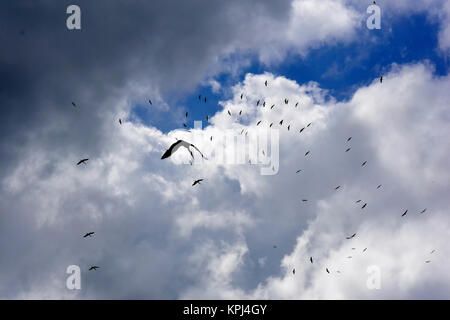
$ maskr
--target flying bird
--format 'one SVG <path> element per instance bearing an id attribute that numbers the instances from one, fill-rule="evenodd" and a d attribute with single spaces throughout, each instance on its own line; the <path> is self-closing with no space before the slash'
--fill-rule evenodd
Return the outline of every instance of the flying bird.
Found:
<path id="1" fill-rule="evenodd" d="M 74 107 L 78 107 L 77 106 L 73 101 L 72 104 Z"/>
<path id="2" fill-rule="evenodd" d="M 425 263 L 430 263 L 431 261 L 432 260 L 429 260 L 425 261 Z"/>
<path id="3" fill-rule="evenodd" d="M 257 127 L 261 122 L 261 120 L 257 122 Z"/>
<path id="4" fill-rule="evenodd" d="M 337 190 L 341 187 L 339 186 L 335 187 L 335 190 Z"/>
<path id="5" fill-rule="evenodd" d="M 305 127 L 304 126 L 301 130 L 300 128 L 300 133 L 302 133 L 304 131 Z"/>
<path id="6" fill-rule="evenodd" d="M 313 263 L 313 257 L 310 257 L 310 262 Z"/>
<path id="7" fill-rule="evenodd" d="M 293 270 L 293 274 L 295 275 L 295 267 Z"/>
<path id="8" fill-rule="evenodd" d="M 193 186 L 197 185 L 195 184 L 200 184 L 201 181 L 203 181 L 203 179 L 197 179 L 199 180 L 195 180 L 192 185 Z"/>
<path id="9" fill-rule="evenodd" d="M 349 240 L 350 239 L 354 238 L 356 235 L 356 234 L 355 232 L 352 236 L 345 238 Z"/>
<path id="10" fill-rule="evenodd" d="M 367 249 L 368 248 L 364 248 L 362 252 L 365 252 Z"/>
<path id="11" fill-rule="evenodd" d="M 91 266 L 89 269 L 89 271 L 98 269 L 100 267 L 96 266 Z"/>
<path id="12" fill-rule="evenodd" d="M 266 79 L 265 84 L 266 88 L 268 84 L 267 80 Z"/>
<path id="13" fill-rule="evenodd" d="M 347 142 L 351 140 L 352 138 L 353 137 L 349 137 L 347 140 Z"/>
<path id="14" fill-rule="evenodd" d="M 408 211 L 407 209 L 402 215 L 402 217 L 406 215 Z"/>
<path id="15" fill-rule="evenodd" d="M 276 104 L 272 105 L 270 109 L 273 109 L 275 105 Z"/>
<path id="16" fill-rule="evenodd" d="M 426 207 L 425 209 L 424 209 L 419 213 L 421 214 L 425 213 L 427 209 Z"/>
<path id="17" fill-rule="evenodd" d="M 122 124 L 122 121 L 119 117 L 119 123 Z"/>
<path id="18" fill-rule="evenodd" d="M 289 132 L 290 130 L 290 126 L 289 124 L 287 128 L 288 130 Z"/>
<path id="19" fill-rule="evenodd" d="M 152 105 L 152 101 L 150 99 L 149 101 L 150 105 Z"/>
<path id="20" fill-rule="evenodd" d="M 305 154 L 306 157 L 310 152 L 311 151 L 307 151 Z"/>
<path id="21" fill-rule="evenodd" d="M 300 169 L 295 172 L 298 173 L 302 171 L 301 169 Z"/>
<path id="22" fill-rule="evenodd" d="M 258 99 L 256 107 L 257 106 L 259 106 L 260 100 L 259 101 Z"/>
<path id="23" fill-rule="evenodd" d="M 307 126 L 308 127 L 313 123 L 309 123 Z"/>
<path id="24" fill-rule="evenodd" d="M 367 203 L 365 203 L 362 207 L 361 209 L 364 209 L 366 207 Z"/>
<path id="25" fill-rule="evenodd" d="M 357 200 L 356 203 L 362 202 L 361 201 L 361 200 Z"/>
<path id="26" fill-rule="evenodd" d="M 329 268 L 326 268 L 326 272 L 329 273 L 331 272 L 327 269 Z"/>
<path id="27" fill-rule="evenodd" d="M 264 108 L 266 104 L 266 103 L 264 100 L 263 105 Z"/>
<path id="28" fill-rule="evenodd" d="M 381 184 L 377 186 L 377 189 L 381 188 L 382 185 Z"/>
<path id="29" fill-rule="evenodd" d="M 298 101 L 295 105 L 295 107 L 297 107 L 299 103 Z"/>
<path id="30" fill-rule="evenodd" d="M 309 201 L 306 199 L 301 200 L 304 202 L 305 202 Z"/>
<path id="31" fill-rule="evenodd" d="M 289 100 L 287 99 L 284 100 L 285 104 L 288 104 Z"/>
<path id="32" fill-rule="evenodd" d="M 209 118 L 208 114 L 206 117 L 206 121 L 208 122 Z"/>
<path id="33" fill-rule="evenodd" d="M 186 119 L 188 116 L 188 112 L 186 112 L 185 115 Z"/>
<path id="34" fill-rule="evenodd" d="M 207 98 L 205 96 L 204 100 L 205 104 L 207 102 Z"/>
<path id="35" fill-rule="evenodd" d="M 186 127 L 187 127 L 186 123 L 183 123 L 183 126 Z"/>
<path id="36" fill-rule="evenodd" d="M 347 148 L 345 152 L 347 152 L 351 150 L 351 148 L 348 148 L 348 150 Z"/>
<path id="37" fill-rule="evenodd" d="M 272 127 L 273 123 L 272 124 L 271 122 L 270 127 Z"/>
<path id="38" fill-rule="evenodd" d="M 210 138 L 210 141 L 212 141 L 213 137 L 212 135 Z"/>
<path id="39" fill-rule="evenodd" d="M 230 111 L 228 109 L 228 114 L 231 116 L 232 115 Z"/>
<path id="40" fill-rule="evenodd" d="M 279 123 L 281 126 L 283 122 L 283 121 L 282 119 Z"/>
<path id="41" fill-rule="evenodd" d="M 87 233 L 83 236 L 83 238 L 90 237 L 96 232 L 89 232 Z"/>
<path id="42" fill-rule="evenodd" d="M 87 158 L 83 159 L 82 159 L 76 164 L 79 165 L 82 163 L 84 163 L 85 165 L 86 161 L 90 160 Z"/>
<path id="43" fill-rule="evenodd" d="M 240 97 L 241 99 L 242 101 L 243 95 L 242 93 Z"/>
<path id="44" fill-rule="evenodd" d="M 383 80 L 383 76 L 381 76 L 380 78 L 380 82 L 381 84 Z"/>
<path id="45" fill-rule="evenodd" d="M 434 249 L 429 253 L 432 254 L 437 250 Z"/>
<path id="46" fill-rule="evenodd" d="M 169 157 L 173 154 L 181 147 L 185 147 L 190 153 L 192 158 L 194 158 L 192 151 L 188 148 L 192 147 L 198 151 L 201 155 L 203 159 L 204 158 L 206 159 L 199 149 L 192 144 L 187 142 L 183 140 L 178 140 L 178 141 L 174 143 L 170 146 L 168 150 L 167 149 L 163 155 L 162 155 L 161 159 L 165 159 Z"/>
<path id="47" fill-rule="evenodd" d="M 362 166 L 366 166 L 364 165 L 368 162 L 366 161 L 365 160 L 362 164 Z"/>

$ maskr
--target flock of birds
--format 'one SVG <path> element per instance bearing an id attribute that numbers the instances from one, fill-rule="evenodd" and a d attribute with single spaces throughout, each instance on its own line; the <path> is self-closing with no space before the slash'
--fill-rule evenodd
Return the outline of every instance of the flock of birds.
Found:
<path id="1" fill-rule="evenodd" d="M 161 160 L 169 158 L 171 156 L 182 147 L 187 150 L 188 150 L 193 160 L 195 159 L 191 148 L 197 151 L 203 159 L 207 159 L 199 149 L 193 144 L 177 138 L 177 141 L 170 146 L 162 155 Z M 192 186 L 200 185 L 204 179 L 196 179 L 192 184 Z M 85 158 L 78 161 L 76 165 L 85 164 L 90 159 Z M 262 105 L 263 109 L 266 105 L 265 101 L 257 100 L 256 106 Z M 199 101 L 207 102 L 207 98 L 201 95 L 197 96 Z M 307 128 L 311 126 L 312 123 L 308 123 L 305 127 L 302 127 L 299 131 L 300 134 Z M 346 238 L 346 240 L 353 240 L 358 234 L 354 233 Z M 85 238 L 93 236 L 95 232 L 87 232 L 83 237 Z M 92 265 L 94 266 L 90 266 L 89 271 L 98 269 L 98 266 Z M 401 214 L 401 217 L 405 217 L 408 213 L 408 209 Z M 365 209 L 368 203 L 364 203 L 361 207 L 361 209 Z M 426 208 L 418 213 L 422 214 L 426 212 L 428 208 Z M 285 98 L 284 103 L 289 105 L 289 99 Z M 262 120 L 258 120 L 256 124 L 257 127 L 261 124 Z M 312 265 L 314 262 L 312 255 L 309 260 Z M 330 273 L 329 267 L 325 267 L 325 272 Z M 344 152 L 349 152 L 352 147 L 348 147 Z M 363 167 L 368 163 L 365 161 L 360 165 Z M 333 189 L 338 190 L 342 187 L 339 185 Z M 356 202 L 357 204 L 363 202 L 359 198 Z M 309 150 L 305 153 L 305 157 L 309 155 L 310 151 Z M 381 84 L 384 78 L 381 76 L 379 80 Z M 267 88 L 268 82 L 267 80 L 263 83 Z M 296 109 L 300 103 L 296 101 L 295 107 Z M 347 142 L 351 141 L 353 137 L 348 137 Z M 379 184 L 376 189 L 380 189 L 383 185 Z M 362 251 L 364 253 L 369 248 L 365 247 Z M 287 125 L 287 129 L 290 131 L 291 125 Z M 433 249 L 430 253 L 431 255 L 437 250 Z M 77 107 L 77 105 L 72 101 L 72 106 Z M 281 126 L 284 120 L 280 120 L 279 125 Z M 244 97 L 243 93 L 240 96 L 241 101 Z M 184 117 L 188 118 L 188 112 L 186 112 Z M 228 115 L 232 116 L 231 112 L 227 110 Z M 122 121 L 119 117 L 119 124 L 122 125 Z M 302 170 L 300 169 L 295 172 L 299 174 Z M 303 202 L 307 202 L 309 199 L 302 199 Z M 432 260 L 426 260 L 425 263 L 430 263 Z M 270 108 L 271 110 L 276 106 L 273 104 Z M 207 115 L 205 120 L 209 121 L 209 116 Z M 187 127 L 187 123 L 183 123 L 183 127 Z M 152 105 L 152 101 L 150 99 L 148 104 Z M 341 271 L 337 269 L 336 273 L 341 273 Z M 295 276 L 295 267 L 292 272 Z M 277 249 L 276 244 L 272 248 Z M 242 110 L 239 113 L 240 116 L 242 114 Z M 271 129 L 273 122 L 269 126 Z M 348 256 L 347 258 L 352 258 L 352 256 Z M 243 134 L 244 130 L 239 134 Z M 352 250 L 356 250 L 356 248 L 352 248 Z M 212 142 L 212 135 L 210 139 Z"/>

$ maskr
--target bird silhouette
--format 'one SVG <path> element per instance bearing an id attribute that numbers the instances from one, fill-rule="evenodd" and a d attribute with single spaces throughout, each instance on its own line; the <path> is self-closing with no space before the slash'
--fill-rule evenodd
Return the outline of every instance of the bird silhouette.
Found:
<path id="1" fill-rule="evenodd" d="M 198 97 L 199 100 L 201 100 L 201 93 Z"/>
<path id="2" fill-rule="evenodd" d="M 305 127 L 304 126 L 301 130 L 300 128 L 300 133 L 302 133 L 304 131 Z"/>
<path id="3" fill-rule="evenodd" d="M 90 237 L 96 232 L 89 232 L 87 233 L 83 236 L 83 238 Z"/>
<path id="4" fill-rule="evenodd" d="M 199 180 L 195 180 L 192 185 L 193 186 L 197 185 L 195 184 L 200 184 L 201 181 L 203 181 L 203 179 L 197 179 Z"/>
<path id="5" fill-rule="evenodd" d="M 293 274 L 295 275 L 295 267 L 293 270 Z"/>
<path id="6" fill-rule="evenodd" d="M 258 100 L 256 106 L 259 106 L 260 100 Z"/>
<path id="7" fill-rule="evenodd" d="M 298 173 L 302 171 L 301 169 L 300 169 L 295 172 Z"/>
<path id="8" fill-rule="evenodd" d="M 303 202 L 307 202 L 309 200 L 305 199 L 302 199 Z"/>
<path id="9" fill-rule="evenodd" d="M 339 186 L 335 187 L 335 190 L 337 190 L 341 187 Z"/>
<path id="10" fill-rule="evenodd" d="M 349 137 L 347 140 L 348 143 L 352 138 L 353 137 Z"/>
<path id="11" fill-rule="evenodd" d="M 383 81 L 383 76 L 381 76 L 380 79 L 380 83 L 384 82 Z"/>
<path id="12" fill-rule="evenodd" d="M 150 99 L 149 101 L 150 105 L 152 105 L 152 101 Z"/>
<path id="13" fill-rule="evenodd" d="M 78 107 L 77 106 L 73 101 L 72 104 L 74 107 Z"/>
<path id="14" fill-rule="evenodd" d="M 242 109 L 239 113 L 240 116 L 242 113 Z"/>
<path id="15" fill-rule="evenodd" d="M 122 124 L 122 121 L 119 117 L 119 123 Z"/>
<path id="16" fill-rule="evenodd" d="M 243 95 L 243 94 L 241 94 L 240 98 L 242 101 Z"/>
<path id="17" fill-rule="evenodd" d="M 272 109 L 276 106 L 274 105 L 276 104 L 272 105 L 270 109 Z"/>
<path id="18" fill-rule="evenodd" d="M 347 148 L 345 152 L 347 152 L 351 150 L 351 148 L 348 148 L 348 150 Z"/>
<path id="19" fill-rule="evenodd" d="M 257 122 L 257 127 L 261 122 L 261 120 Z"/>
<path id="20" fill-rule="evenodd" d="M 273 123 L 271 123 L 269 127 L 272 127 Z"/>
<path id="21" fill-rule="evenodd" d="M 425 213 L 427 210 L 427 208 L 423 209 L 420 213 L 421 214 Z"/>
<path id="22" fill-rule="evenodd" d="M 297 107 L 299 103 L 298 101 L 295 105 L 295 107 Z"/>
<path id="23" fill-rule="evenodd" d="M 207 114 L 206 119 L 207 123 L 209 120 L 209 116 Z"/>
<path id="24" fill-rule="evenodd" d="M 381 184 L 377 186 L 377 189 L 381 188 L 382 185 Z"/>
<path id="25" fill-rule="evenodd" d="M 406 210 L 401 216 L 403 217 L 407 214 L 408 210 Z"/>
<path id="26" fill-rule="evenodd" d="M 82 164 L 83 162 L 84 164 L 90 159 L 86 158 L 85 159 L 81 159 L 77 164 L 78 165 Z"/>
<path id="27" fill-rule="evenodd" d="M 267 87 L 268 83 L 267 79 L 265 82 L 265 86 Z"/>
<path id="28" fill-rule="evenodd" d="M 202 157 L 203 158 L 207 159 L 200 151 L 197 147 L 192 144 L 187 142 L 183 140 L 178 140 L 178 141 L 174 143 L 170 146 L 168 150 L 167 149 L 163 155 L 162 155 L 161 159 L 165 159 L 169 157 L 173 154 L 181 147 L 185 147 L 190 153 L 192 158 L 194 158 L 192 151 L 188 148 L 192 147 L 198 151 Z"/>
<path id="29" fill-rule="evenodd" d="M 367 203 L 365 203 L 362 207 L 361 209 L 364 209 L 366 207 Z"/>
<path id="30" fill-rule="evenodd" d="M 100 267 L 96 266 L 91 266 L 89 269 L 89 271 L 98 269 Z"/>
<path id="31" fill-rule="evenodd" d="M 326 272 L 329 273 L 331 272 L 327 269 L 329 268 L 326 268 Z"/>
<path id="32" fill-rule="evenodd" d="M 306 157 L 310 152 L 311 151 L 307 151 L 305 154 Z"/>
<path id="33" fill-rule="evenodd" d="M 356 235 L 356 234 L 355 232 L 352 236 L 345 238 L 349 240 L 350 239 L 354 238 Z"/>
<path id="34" fill-rule="evenodd" d="M 289 124 L 287 128 L 288 130 L 289 132 L 290 130 L 290 126 Z"/>
<path id="35" fill-rule="evenodd" d="M 207 102 L 207 98 L 205 96 L 204 100 L 205 104 Z"/>
<path id="36" fill-rule="evenodd" d="M 283 122 L 283 121 L 282 119 L 279 123 L 281 126 Z"/>
<path id="37" fill-rule="evenodd" d="M 368 161 L 364 161 L 362 164 L 362 166 L 365 166 L 367 162 Z"/>
<path id="38" fill-rule="evenodd" d="M 361 201 L 361 200 L 357 200 L 356 203 L 362 202 Z"/>
<path id="39" fill-rule="evenodd" d="M 313 257 L 310 257 L 310 262 L 313 263 Z"/>
<path id="40" fill-rule="evenodd" d="M 367 249 L 368 248 L 364 248 L 362 252 L 365 252 Z"/>

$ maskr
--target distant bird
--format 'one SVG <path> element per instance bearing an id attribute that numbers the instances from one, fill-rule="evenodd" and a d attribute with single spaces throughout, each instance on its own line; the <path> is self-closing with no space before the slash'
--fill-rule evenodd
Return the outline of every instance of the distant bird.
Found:
<path id="1" fill-rule="evenodd" d="M 240 116 L 242 113 L 242 109 L 239 113 Z"/>
<path id="2" fill-rule="evenodd" d="M 256 107 L 257 106 L 259 106 L 260 100 L 259 101 L 258 99 Z"/>
<path id="3" fill-rule="evenodd" d="M 367 203 L 365 203 L 362 207 L 361 209 L 364 209 L 366 207 Z"/>
<path id="4" fill-rule="evenodd" d="M 242 136 L 242 132 L 243 133 L 245 129 L 242 129 L 241 133 L 240 133 Z"/>
<path id="5" fill-rule="evenodd" d="M 352 138 L 353 137 L 349 137 L 347 140 L 347 142 L 351 140 Z"/>
<path id="6" fill-rule="evenodd" d="M 187 127 L 187 124 L 185 123 L 182 124 L 184 125 L 182 126 Z"/>
<path id="7" fill-rule="evenodd" d="M 304 202 L 305 202 L 309 201 L 306 199 L 301 200 Z"/>
<path id="8" fill-rule="evenodd" d="M 208 114 L 206 117 L 206 121 L 208 122 L 209 118 Z"/>
<path id="9" fill-rule="evenodd" d="M 350 239 L 354 238 L 356 235 L 356 234 L 355 232 L 352 236 L 345 238 L 349 240 Z"/>
<path id="10" fill-rule="evenodd" d="M 351 256 L 346 257 L 349 259 L 350 259 L 353 257 Z"/>
<path id="11" fill-rule="evenodd" d="M 381 188 L 382 185 L 381 184 L 377 186 L 377 189 Z"/>
<path id="12" fill-rule="evenodd" d="M 429 260 L 425 261 L 425 263 L 430 263 L 431 261 L 432 260 Z"/>
<path id="13" fill-rule="evenodd" d="M 122 121 L 119 117 L 119 123 L 122 124 Z"/>
<path id="14" fill-rule="evenodd" d="M 277 248 L 276 244 L 275 246 L 274 244 L 273 248 Z"/>
<path id="15" fill-rule="evenodd" d="M 365 160 L 362 164 L 362 166 L 366 166 L 364 165 L 368 162 L 366 161 Z"/>
<path id="16" fill-rule="evenodd" d="M 423 209 L 420 213 L 421 214 L 425 213 L 427 210 L 427 208 Z"/>
<path id="17" fill-rule="evenodd" d="M 268 84 L 267 80 L 266 79 L 265 84 L 266 88 Z"/>
<path id="18" fill-rule="evenodd" d="M 304 131 L 305 127 L 304 126 L 301 130 L 300 128 L 300 133 L 302 133 Z"/>
<path id="19" fill-rule="evenodd" d="M 149 101 L 150 105 L 152 105 L 152 101 L 150 99 Z"/>
<path id="20" fill-rule="evenodd" d="M 407 209 L 402 215 L 402 217 L 406 215 L 408 211 Z"/>
<path id="21" fill-rule="evenodd" d="M 433 254 L 436 250 L 433 249 L 430 253 L 431 254 Z"/>
<path id="22" fill-rule="evenodd" d="M 300 169 L 295 172 L 298 173 L 302 171 L 301 169 Z"/>
<path id="23" fill-rule="evenodd" d="M 335 187 L 335 190 L 337 190 L 341 187 L 339 186 Z"/>
<path id="24" fill-rule="evenodd" d="M 367 249 L 368 248 L 364 248 L 362 252 L 365 252 Z"/>
<path id="25" fill-rule="evenodd" d="M 287 99 L 284 100 L 285 104 L 288 104 L 289 100 Z"/>
<path id="26" fill-rule="evenodd" d="M 82 163 L 86 164 L 85 163 L 90 159 L 86 158 L 84 159 L 82 159 L 76 164 L 79 165 Z"/>
<path id="27" fill-rule="evenodd" d="M 201 93 L 198 97 L 199 100 L 201 100 Z"/>
<path id="28" fill-rule="evenodd" d="M 287 128 L 288 130 L 289 132 L 290 130 L 290 126 L 289 124 Z"/>
<path id="29" fill-rule="evenodd" d="M 265 154 L 264 150 L 262 150 L 262 153 L 265 157 Z"/>
<path id="30" fill-rule="evenodd" d="M 297 107 L 299 103 L 298 101 L 295 105 L 295 107 Z"/>
<path id="31" fill-rule="evenodd" d="M 241 99 L 242 101 L 243 95 L 242 93 L 240 97 Z"/>
<path id="32" fill-rule="evenodd" d="M 279 123 L 281 126 L 283 122 L 283 121 L 282 119 Z"/>
<path id="33" fill-rule="evenodd" d="M 356 203 L 362 202 L 361 201 L 361 200 L 357 200 Z"/>
<path id="34" fill-rule="evenodd" d="M 257 122 L 257 127 L 261 122 L 261 120 Z"/>
<path id="35" fill-rule="evenodd" d="M 205 104 L 207 102 L 207 98 L 205 96 L 204 100 Z"/>
<path id="36" fill-rule="evenodd" d="M 89 232 L 87 233 L 83 236 L 83 238 L 90 237 L 96 232 Z"/>
<path id="37" fill-rule="evenodd" d="M 273 123 L 271 123 L 269 127 L 272 127 Z"/>
<path id="38" fill-rule="evenodd" d="M 306 157 L 310 152 L 311 151 L 307 151 L 305 154 Z"/>
<path id="39" fill-rule="evenodd" d="M 195 180 L 192 185 L 193 186 L 197 185 L 195 184 L 200 184 L 201 181 L 203 181 L 203 179 L 197 179 L 199 180 Z"/>
<path id="40" fill-rule="evenodd" d="M 210 138 L 210 141 L 212 141 L 213 137 L 212 135 Z"/>
<path id="41" fill-rule="evenodd" d="M 89 271 L 98 269 L 100 267 L 96 266 L 91 266 L 89 269 Z"/>
<path id="42" fill-rule="evenodd" d="M 381 76 L 380 79 L 380 83 L 384 82 L 383 81 L 383 76 Z"/>
<path id="43" fill-rule="evenodd" d="M 313 123 L 309 123 L 307 126 L 308 127 Z"/>
<path id="44" fill-rule="evenodd" d="M 348 148 L 348 150 L 347 148 L 345 152 L 347 152 L 351 150 L 351 148 Z"/>
<path id="45" fill-rule="evenodd" d="M 313 263 L 313 257 L 310 257 L 310 262 Z"/>
<path id="46" fill-rule="evenodd" d="M 275 105 L 276 104 L 272 105 L 270 109 L 273 109 Z"/>
<path id="47" fill-rule="evenodd" d="M 228 109 L 228 113 L 231 117 L 233 115 L 231 113 Z"/>
<path id="48" fill-rule="evenodd" d="M 295 267 L 293 270 L 293 274 L 295 275 Z"/>
<path id="49" fill-rule="evenodd" d="M 331 272 L 327 269 L 329 268 L 326 268 L 326 272 L 329 273 Z"/>
<path id="50" fill-rule="evenodd" d="M 266 103 L 264 100 L 263 105 L 264 108 L 266 104 Z"/>
<path id="51" fill-rule="evenodd" d="M 192 151 L 188 148 L 192 147 L 198 151 L 201 154 L 202 158 L 205 158 L 203 154 L 201 153 L 199 149 L 192 144 L 187 142 L 183 140 L 178 140 L 178 141 L 174 143 L 170 146 L 168 150 L 167 149 L 163 155 L 162 155 L 161 159 L 165 159 L 169 157 L 173 154 L 181 147 L 185 147 L 190 153 L 192 158 L 194 158 Z"/>
<path id="52" fill-rule="evenodd" d="M 188 116 L 188 112 L 186 112 L 185 115 L 186 119 Z"/>
<path id="53" fill-rule="evenodd" d="M 72 104 L 74 107 L 78 107 L 77 106 L 73 101 Z"/>

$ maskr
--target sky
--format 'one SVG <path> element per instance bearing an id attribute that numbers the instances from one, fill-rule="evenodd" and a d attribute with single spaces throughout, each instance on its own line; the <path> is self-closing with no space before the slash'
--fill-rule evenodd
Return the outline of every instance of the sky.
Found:
<path id="1" fill-rule="evenodd" d="M 367 28 L 369 0 L 213 1 L 98 1 L 7 0 L 0 3 L 0 39 L 5 46 L 0 51 L 0 299 L 448 299 L 450 295 L 450 249 L 448 245 L 450 176 L 450 79 L 448 74 L 450 53 L 450 2 L 442 0 L 377 1 L 381 14 L 381 29 Z M 179 138 L 194 143 L 207 159 L 194 150 L 194 161 L 184 148 L 163 161 L 160 156 Z M 68 30 L 66 7 L 76 4 L 81 10 L 81 30 Z M 68 266 L 79 266 L 81 289 L 72 289 L 67 286 Z M 253 139 L 258 132 L 270 135 L 269 144 Z M 245 141 L 243 151 L 236 149 L 226 134 L 236 142 Z M 76 165 L 82 158 L 89 158 L 86 164 Z M 89 231 L 96 232 L 92 237 L 82 238 Z M 199 185 L 191 186 L 196 179 L 204 179 Z"/>

